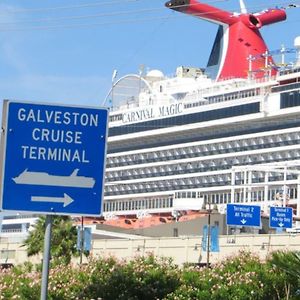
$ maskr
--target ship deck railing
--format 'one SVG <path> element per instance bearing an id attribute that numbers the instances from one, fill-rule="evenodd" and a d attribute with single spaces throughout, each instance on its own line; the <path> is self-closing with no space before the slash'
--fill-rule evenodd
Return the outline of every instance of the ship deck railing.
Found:
<path id="1" fill-rule="evenodd" d="M 242 98 L 246 98 L 260 95 L 265 92 L 260 89 L 260 85 L 264 83 L 271 85 L 276 80 L 276 76 L 267 76 L 260 78 L 233 78 L 223 79 L 222 81 L 216 82 L 216 84 L 210 87 L 200 88 L 193 93 L 188 94 L 179 101 L 182 102 L 186 105 L 189 105 L 190 107 L 206 105 L 212 103 L 227 101 Z M 116 106 L 113 106 L 110 108 L 111 112 L 116 112 L 120 109 L 120 105 Z M 129 108 L 133 108 L 133 104 L 131 101 L 131 104 L 126 106 Z M 170 94 L 170 101 L 174 100 Z M 137 100 L 136 103 L 136 107 L 139 107 Z M 196 103 L 198 105 L 192 105 Z"/>

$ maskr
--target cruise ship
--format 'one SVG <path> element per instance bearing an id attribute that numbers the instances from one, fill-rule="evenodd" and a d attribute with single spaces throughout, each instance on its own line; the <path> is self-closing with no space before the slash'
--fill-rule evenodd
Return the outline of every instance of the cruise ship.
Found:
<path id="1" fill-rule="evenodd" d="M 129 74 L 117 79 L 114 72 L 112 79 L 112 87 L 105 101 L 110 107 L 110 123 L 105 181 L 104 216 L 107 221 L 130 216 L 137 218 L 165 213 L 176 216 L 183 211 L 198 210 L 212 205 L 224 213 L 227 203 L 252 203 L 260 205 L 266 213 L 270 205 L 293 206 L 295 215 L 300 216 L 299 204 L 300 174 L 300 37 L 295 37 L 294 48 L 283 48 L 272 51 L 268 49 L 259 31 L 261 27 L 286 20 L 286 8 L 277 7 L 254 13 L 248 12 L 244 3 L 240 0 L 240 12 L 234 13 L 194 0 L 171 0 L 165 4 L 166 8 L 198 18 L 201 27 L 202 20 L 214 23 L 219 27 L 206 68 L 179 66 L 174 77 L 165 76 L 160 70 L 141 71 L 137 74 Z M 295 59 L 292 63 L 286 59 L 287 55 Z"/>
<path id="2" fill-rule="evenodd" d="M 129 228 L 152 226 L 175 220 L 188 219 L 188 215 L 213 207 L 221 213 L 226 213 L 226 203 L 250 203 L 260 205 L 266 215 L 271 205 L 294 207 L 294 215 L 300 217 L 300 178 L 300 37 L 295 37 L 294 48 L 281 47 L 277 50 L 269 50 L 259 31 L 261 27 L 286 20 L 286 9 L 277 7 L 254 13 L 247 12 L 244 2 L 240 0 L 240 12 L 229 12 L 196 0 L 170 0 L 165 7 L 198 18 L 200 27 L 203 20 L 215 23 L 218 29 L 206 68 L 179 66 L 174 76 L 166 76 L 159 70 L 141 71 L 137 74 L 128 74 L 116 80 L 116 71 L 112 75 L 112 86 L 103 104 L 110 107 L 110 116 L 105 181 L 102 223 Z M 37 216 L 27 215 L 8 215 L 3 212 L 0 216 L 0 236 L 8 236 L 24 239 L 34 224 Z M 24 184 L 41 174 L 25 171 L 13 180 Z M 76 180 L 78 170 L 74 170 L 71 176 L 66 176 L 66 180 Z M 41 180 L 54 177 L 50 174 L 44 173 Z M 93 184 L 93 178 L 85 178 L 88 186 Z M 298 5 L 289 5 L 292 9 Z M 99 222 L 93 218 L 92 223 Z"/>

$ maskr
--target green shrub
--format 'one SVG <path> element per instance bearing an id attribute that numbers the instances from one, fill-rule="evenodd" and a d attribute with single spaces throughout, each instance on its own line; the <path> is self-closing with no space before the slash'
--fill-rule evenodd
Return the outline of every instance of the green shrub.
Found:
<path id="1" fill-rule="evenodd" d="M 148 300 L 153 299 L 162 299 L 164 296 L 173 291 L 179 286 L 179 272 L 177 267 L 173 265 L 170 259 L 156 258 L 151 255 L 147 257 L 139 257 L 127 263 L 124 261 L 117 261 L 111 258 L 107 259 L 101 259 L 95 262 L 93 271 L 91 275 L 91 280 L 90 285 L 85 288 L 85 295 L 86 299 L 96 298 L 100 297 L 106 300 L 129 299 L 133 300 L 138 299 Z"/>
<path id="2" fill-rule="evenodd" d="M 181 286 L 174 292 L 168 295 L 166 299 L 201 299 L 210 300 L 253 300 L 257 299 L 265 300 L 286 299 L 286 286 L 285 288 L 286 276 L 282 271 L 276 270 L 271 264 L 262 262 L 258 257 L 248 252 L 240 252 L 239 255 L 229 257 L 220 263 L 213 265 L 211 269 L 203 268 L 188 268 L 184 269 L 181 279 Z"/>
<path id="3" fill-rule="evenodd" d="M 87 264 L 73 267 L 63 264 L 50 269 L 48 291 L 48 300 L 88 300 L 92 299 L 113 300 L 155 300 L 159 299 L 172 300 L 279 300 L 287 299 L 292 300 L 300 299 L 300 258 L 299 253 L 283 252 L 277 252 L 272 255 L 264 262 L 249 252 L 242 252 L 238 255 L 230 257 L 210 268 L 202 268 L 187 266 L 180 269 L 168 258 L 158 258 L 152 255 L 145 257 L 137 257 L 130 262 L 120 261 L 112 257 L 93 259 Z M 41 272 L 36 271 L 36 267 L 29 263 L 6 270 L 0 270 L 0 299 L 38 300 L 40 298 Z"/>
<path id="4" fill-rule="evenodd" d="M 38 300 L 40 293 L 40 274 L 34 271 L 28 272 L 27 273 L 26 268 L 20 267 L 9 269 L 2 269 L 0 272 L 0 299 L 11 299 L 34 300 Z"/>
<path id="5" fill-rule="evenodd" d="M 276 278 L 272 277 L 271 279 L 274 286 L 274 288 L 279 295 L 285 295 L 285 299 L 300 299 L 300 252 L 296 251 L 297 252 L 287 251 L 277 251 L 272 253 L 268 259 L 267 264 L 269 265 L 269 269 L 272 270 L 273 274 L 281 274 L 276 276 Z M 279 291 L 278 286 L 281 286 Z"/>

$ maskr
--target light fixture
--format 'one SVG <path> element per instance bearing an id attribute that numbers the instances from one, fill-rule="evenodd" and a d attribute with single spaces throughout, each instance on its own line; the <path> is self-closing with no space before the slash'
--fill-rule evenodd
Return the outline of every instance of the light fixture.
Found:
<path id="1" fill-rule="evenodd" d="M 194 246 L 194 250 L 197 251 L 198 249 L 199 246 L 201 249 L 202 245 L 203 244 L 195 244 Z"/>
<path id="2" fill-rule="evenodd" d="M 267 249 L 266 248 L 266 246 L 269 246 L 269 243 L 265 242 L 263 242 L 260 249 L 263 250 Z"/>

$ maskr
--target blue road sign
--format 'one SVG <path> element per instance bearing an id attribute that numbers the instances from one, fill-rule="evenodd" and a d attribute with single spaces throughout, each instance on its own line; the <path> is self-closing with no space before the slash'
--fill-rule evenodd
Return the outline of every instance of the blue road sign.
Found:
<path id="1" fill-rule="evenodd" d="M 1 205 L 2 210 L 38 212 L 46 214 L 81 215 L 100 215 L 102 210 L 107 135 L 108 127 L 108 109 L 31 103 L 12 101 L 5 101 L 3 108 L 3 124 L 4 132 L 2 138 L 2 149 L 4 165 L 2 166 Z"/>
<path id="2" fill-rule="evenodd" d="M 77 227 L 77 250 L 81 250 L 83 248 L 84 251 L 89 251 L 91 250 L 92 232 L 91 228 L 87 227 L 84 228 L 84 229 L 80 227 Z"/>
<path id="3" fill-rule="evenodd" d="M 270 207 L 270 214 L 269 223 L 270 227 L 275 228 L 292 228 L 293 215 L 293 211 L 292 208 L 286 207 Z"/>
<path id="4" fill-rule="evenodd" d="M 261 210 L 260 206 L 254 205 L 231 204 L 230 204 L 227 204 L 227 217 L 226 219 L 227 225 L 241 226 L 260 227 L 261 219 Z"/>

